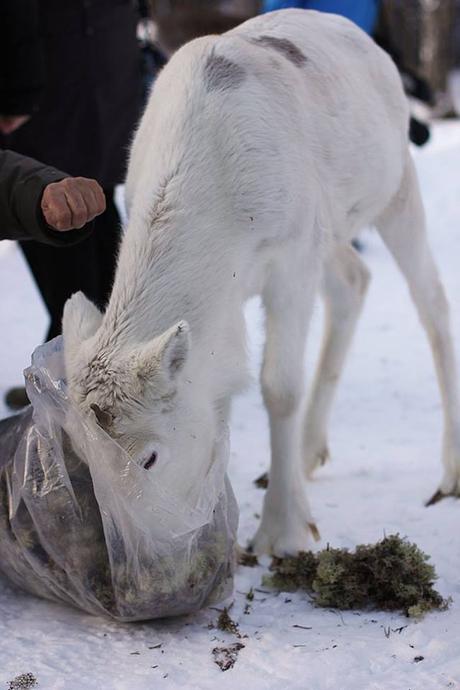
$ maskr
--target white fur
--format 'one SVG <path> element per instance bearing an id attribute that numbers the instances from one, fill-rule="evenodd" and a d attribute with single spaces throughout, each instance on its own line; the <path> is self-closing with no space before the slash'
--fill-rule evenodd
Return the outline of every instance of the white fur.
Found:
<path id="1" fill-rule="evenodd" d="M 150 475 L 162 470 L 180 497 L 210 468 L 219 420 L 227 418 L 231 398 L 247 381 L 243 305 L 251 295 L 261 294 L 266 312 L 266 341 L 261 385 L 270 420 L 272 464 L 261 524 L 253 542 L 256 552 L 289 553 L 305 548 L 312 521 L 303 484 L 301 454 L 308 472 L 327 454 L 326 424 L 336 385 L 370 277 L 348 242 L 362 227 L 375 223 L 407 278 L 433 346 L 445 407 L 446 423 L 444 492 L 460 490 L 460 432 L 453 353 L 448 331 L 446 302 L 426 243 L 423 214 L 408 148 L 408 108 L 396 69 L 390 59 L 364 33 L 342 17 L 288 9 L 256 18 L 220 37 L 207 37 L 191 42 L 176 53 L 157 80 L 132 147 L 127 183 L 129 219 L 122 243 L 112 296 L 104 317 L 77 295 L 65 306 L 64 329 L 67 371 L 72 395 L 85 411 L 95 404 L 114 420 L 108 431 L 142 464 L 155 448 L 159 458 Z M 328 317 L 321 362 L 308 410 L 303 441 L 298 412 L 305 393 L 303 366 L 304 346 L 313 301 L 324 269 L 323 287 Z M 218 56 L 238 67 L 235 73 L 206 76 L 206 66 Z M 306 60 L 301 64 L 261 36 L 290 41 Z"/>

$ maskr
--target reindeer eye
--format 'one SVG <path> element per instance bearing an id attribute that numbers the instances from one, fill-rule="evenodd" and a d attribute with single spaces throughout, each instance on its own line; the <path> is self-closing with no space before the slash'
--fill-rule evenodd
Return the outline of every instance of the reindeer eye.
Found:
<path id="1" fill-rule="evenodd" d="M 149 458 L 146 462 L 144 466 L 144 469 L 148 470 L 154 465 L 156 461 L 158 456 L 157 452 L 153 452 Z"/>

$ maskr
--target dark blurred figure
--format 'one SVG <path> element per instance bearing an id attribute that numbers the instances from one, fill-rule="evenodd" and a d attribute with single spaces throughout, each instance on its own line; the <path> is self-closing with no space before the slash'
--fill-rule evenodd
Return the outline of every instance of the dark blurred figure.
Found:
<path id="1" fill-rule="evenodd" d="M 258 13 L 259 7 L 259 0 L 149 0 L 151 15 L 157 29 L 157 38 L 160 49 L 168 58 L 180 47 L 185 43 L 200 36 L 211 34 L 219 34 L 229 30 Z"/>
<path id="2" fill-rule="evenodd" d="M 167 62 L 167 58 L 160 48 L 156 38 L 157 31 L 151 16 L 151 9 L 149 0 L 139 0 L 139 4 L 140 22 L 138 28 L 138 38 L 140 46 L 142 58 L 142 100 L 144 104 L 146 103 L 153 83 L 158 73 Z"/>
<path id="3" fill-rule="evenodd" d="M 455 0 L 454 16 L 453 39 L 453 46 L 454 64 L 456 68 L 460 68 L 460 0 Z"/>
<path id="4" fill-rule="evenodd" d="M 449 101 L 448 86 L 448 75 L 454 64 L 454 36 L 455 14 L 459 7 L 458 0 L 440 0 L 428 2 L 423 0 L 382 0 L 382 7 L 377 29 L 378 42 L 391 54 L 401 71 L 412 83 L 413 95 L 431 106 L 435 115 L 449 115 L 453 104 Z"/>
<path id="5" fill-rule="evenodd" d="M 352 21 L 369 34 L 373 31 L 379 10 L 380 0 L 262 0 L 262 12 L 269 12 L 289 8 L 294 8 L 320 11 L 344 16 Z"/>
<path id="6" fill-rule="evenodd" d="M 36 3 L 28 0 L 1 0 L 0 5 L 0 134 L 8 134 L 13 132 L 25 123 L 38 108 L 38 103 L 43 89 L 44 73 L 44 67 L 39 34 L 37 8 Z"/>
<path id="7" fill-rule="evenodd" d="M 20 244 L 39 288 L 51 318 L 47 339 L 60 334 L 64 302 L 76 291 L 81 290 L 102 309 L 105 305 L 111 290 L 120 232 L 120 220 L 114 201 L 114 187 L 124 179 L 128 148 L 133 129 L 140 114 L 141 90 L 141 58 L 136 36 L 138 14 L 132 0 L 3 0 L 1 5 L 0 32 L 2 75 L 0 90 L 0 119 L 13 115 L 31 116 L 24 124 L 0 139 L 0 145 L 43 161 L 74 176 L 94 177 L 103 187 L 107 202 L 107 211 L 96 219 L 94 232 L 78 245 L 60 248 L 29 242 Z"/>

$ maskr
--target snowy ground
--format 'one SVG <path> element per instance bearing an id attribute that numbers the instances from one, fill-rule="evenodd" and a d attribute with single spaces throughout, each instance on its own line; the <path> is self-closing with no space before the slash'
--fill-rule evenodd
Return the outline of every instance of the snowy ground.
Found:
<path id="1" fill-rule="evenodd" d="M 401 532 L 431 555 L 439 575 L 438 590 L 455 600 L 448 612 L 430 615 L 419 624 L 396 615 L 314 609 L 304 596 L 257 592 L 249 614 L 244 615 L 245 594 L 251 587 L 258 588 L 267 563 L 255 569 L 241 568 L 236 577 L 232 616 L 240 623 L 244 646 L 233 669 L 223 674 L 212 660 L 211 649 L 236 640 L 207 626 L 219 615 L 211 609 L 185 619 L 123 626 L 14 592 L 0 581 L 0 690 L 19 673 L 32 672 L 45 690 L 144 690 L 148 688 L 227 689 L 276 690 L 421 690 L 460 689 L 460 503 L 450 499 L 428 509 L 422 506 L 440 481 L 441 408 L 429 351 L 402 280 L 377 237 L 368 235 L 365 257 L 373 273 L 373 284 L 335 408 L 331 432 L 332 462 L 321 470 L 308 489 L 324 544 L 353 547 L 357 543 L 377 541 L 385 533 Z M 436 128 L 433 144 L 416 154 L 428 215 L 431 240 L 451 300 L 454 334 L 458 351 L 460 344 L 460 125 L 446 122 Z M 20 372 L 45 332 L 45 314 L 15 246 L 0 244 L 0 331 L 0 393 L 20 381 Z M 241 541 L 245 541 L 256 528 L 263 493 L 251 483 L 266 468 L 268 453 L 267 424 L 256 384 L 252 391 L 237 401 L 233 414 L 231 477 L 241 508 Z M 248 306 L 254 371 L 260 358 L 261 316 L 256 301 Z M 307 359 L 310 371 L 320 336 L 321 310 L 317 307 Z"/>

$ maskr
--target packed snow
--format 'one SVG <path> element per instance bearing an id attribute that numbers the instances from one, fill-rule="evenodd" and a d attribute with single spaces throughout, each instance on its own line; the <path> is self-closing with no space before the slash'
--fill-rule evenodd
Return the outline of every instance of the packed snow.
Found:
<path id="1" fill-rule="evenodd" d="M 369 231 L 364 236 L 364 257 L 374 277 L 334 410 L 330 436 L 332 459 L 307 487 L 322 539 L 316 549 L 330 545 L 354 548 L 355 544 L 378 541 L 383 535 L 400 532 L 430 554 L 439 576 L 437 586 L 442 595 L 454 599 L 448 611 L 430 614 L 418 623 L 401 615 L 375 612 L 344 612 L 315 608 L 305 594 L 272 593 L 260 584 L 270 559 L 255 568 L 240 567 L 236 576 L 231 616 L 239 625 L 241 639 L 212 627 L 220 612 L 210 608 L 188 618 L 121 625 L 17 592 L 0 579 L 0 689 L 6 688 L 17 675 L 30 673 L 37 679 L 36 687 L 50 690 L 144 690 L 151 688 L 203 690 L 208 688 L 266 690 L 421 690 L 460 689 L 460 501 L 449 499 L 427 509 L 423 502 L 434 492 L 441 477 L 441 406 L 429 349 L 401 276 L 377 236 Z M 456 351 L 460 351 L 460 125 L 452 121 L 436 125 L 432 142 L 422 150 L 414 151 L 427 211 L 431 241 L 450 300 Z M 16 245 L 0 243 L 0 329 L 0 393 L 21 382 L 20 374 L 46 330 L 46 315 Z M 255 380 L 253 388 L 235 402 L 232 420 L 232 456 L 229 472 L 240 506 L 240 540 L 243 544 L 257 528 L 263 494 L 252 482 L 268 465 L 268 432 L 266 416 Z M 263 317 L 257 300 L 247 306 L 252 365 L 255 379 L 261 354 Z M 307 352 L 307 370 L 311 376 L 321 334 L 321 305 L 317 305 Z M 216 664 L 212 649 L 240 643 L 233 668 L 223 673 Z M 248 603 L 245 593 L 254 588 L 254 600 Z M 8 414 L 1 402 L 0 416 Z"/>

